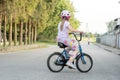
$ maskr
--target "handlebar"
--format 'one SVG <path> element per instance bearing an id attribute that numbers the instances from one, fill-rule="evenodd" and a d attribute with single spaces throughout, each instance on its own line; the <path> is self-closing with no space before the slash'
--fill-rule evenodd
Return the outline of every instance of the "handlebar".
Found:
<path id="1" fill-rule="evenodd" d="M 82 34 L 84 33 L 70 33 L 68 34 L 73 34 L 76 40 L 79 42 L 82 40 Z M 79 35 L 80 37 L 80 39 L 78 39 L 76 35 Z"/>

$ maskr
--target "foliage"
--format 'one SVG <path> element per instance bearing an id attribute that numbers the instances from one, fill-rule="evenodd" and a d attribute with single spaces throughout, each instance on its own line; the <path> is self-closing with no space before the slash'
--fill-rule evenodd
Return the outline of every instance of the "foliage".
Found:
<path id="1" fill-rule="evenodd" d="M 41 40 L 52 40 L 50 39 L 54 40 L 56 38 L 57 34 L 57 27 L 59 22 L 61 21 L 60 14 L 62 10 L 66 9 L 70 11 L 71 11 L 72 16 L 71 17 L 70 21 L 72 26 L 75 28 L 77 28 L 79 25 L 79 21 L 78 20 L 74 18 L 74 9 L 72 5 L 69 0 L 59 0 L 58 2 L 57 0 L 55 4 L 57 5 L 53 5 L 56 7 L 54 7 L 54 11 L 53 12 L 49 14 L 49 19 L 48 19 L 46 27 L 43 32 L 39 33 L 38 39 L 39 38 Z"/>
<path id="2" fill-rule="evenodd" d="M 72 16 L 70 21 L 73 27 L 76 28 L 78 27 L 79 23 L 79 21 L 78 20 L 74 18 L 74 8 L 70 2 L 70 0 L 0 0 L 0 30 L 1 28 L 0 35 L 2 31 L 3 33 L 4 31 L 4 40 L 5 42 L 6 41 L 5 36 L 8 40 L 8 36 L 10 39 L 9 43 L 14 42 L 13 39 L 13 37 L 15 38 L 20 37 L 24 37 L 25 33 L 28 34 L 25 36 L 31 38 L 31 40 L 34 38 L 46 40 L 53 39 L 56 37 L 57 33 L 57 27 L 58 23 L 60 20 L 60 12 L 65 9 L 70 10 L 72 12 Z M 24 42 L 24 38 L 19 38 L 23 41 L 21 42 Z M 30 41 L 27 38 L 25 39 L 28 41 Z M 34 37 L 36 35 L 37 33 L 37 37 Z M 27 31 L 26 28 L 24 27 L 27 27 Z M 14 39 L 16 40 L 20 39 L 18 38 L 19 39 Z M 15 36 L 16 34 L 17 36 L 17 37 Z M 14 26 L 16 25 L 17 27 Z M 11 36 L 12 38 L 10 38 Z M 26 23 L 26 26 L 25 25 Z M 36 29 L 38 30 L 35 30 Z"/>
<path id="3" fill-rule="evenodd" d="M 108 32 L 113 31 L 115 26 L 115 21 L 112 20 L 112 21 L 106 23 L 108 30 Z"/>

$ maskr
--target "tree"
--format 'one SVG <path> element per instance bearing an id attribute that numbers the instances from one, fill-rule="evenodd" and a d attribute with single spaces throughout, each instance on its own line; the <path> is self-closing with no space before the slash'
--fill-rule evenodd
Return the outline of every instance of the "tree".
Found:
<path id="1" fill-rule="evenodd" d="M 5 17 L 3 19 L 4 23 L 3 21 L 4 27 L 3 39 L 3 43 L 5 44 L 3 44 L 5 48 L 6 44 L 6 8 L 7 10 L 6 4 L 7 6 L 6 0 L 4 0 L 2 1 L 3 7 L 2 5 L 3 9 L 3 15 L 4 13 L 3 17 Z"/>
<path id="2" fill-rule="evenodd" d="M 34 42 L 36 42 L 37 36 L 41 36 L 39 37 L 45 36 L 46 39 L 53 39 L 57 34 L 57 27 L 58 23 L 60 20 L 60 13 L 63 9 L 67 9 L 71 11 L 72 12 L 72 16 L 70 21 L 76 29 L 79 24 L 78 19 L 77 21 L 74 17 L 74 9 L 72 5 L 69 0 L 0 0 L 0 41 L 1 39 L 1 31 L 3 31 L 3 38 L 4 46 L 6 46 L 7 41 L 5 40 L 9 39 L 8 42 L 9 42 L 9 46 L 12 46 L 13 39 L 14 41 L 14 46 L 18 45 L 17 44 L 17 41 L 19 41 L 19 45 L 23 45 L 23 41 L 25 45 L 30 44 Z"/>
<path id="3" fill-rule="evenodd" d="M 115 22 L 113 21 L 109 21 L 111 22 L 106 23 L 108 30 L 109 33 L 111 31 L 114 30 Z"/>
<path id="4" fill-rule="evenodd" d="M 62 10 L 66 9 L 72 12 L 71 14 L 72 14 L 70 21 L 73 27 L 76 28 L 78 27 L 79 23 L 79 21 L 78 20 L 74 18 L 74 11 L 75 11 L 72 5 L 69 0 L 58 0 L 54 2 L 51 2 L 55 5 L 52 5 L 52 6 L 54 10 L 53 12 L 51 11 L 52 12 L 48 14 L 47 24 L 46 27 L 43 32 L 41 32 L 43 31 L 39 32 L 39 39 L 42 40 L 48 40 L 55 39 L 55 38 L 57 34 L 57 29 L 58 23 L 61 19 L 60 18 L 60 14 Z"/>
<path id="5" fill-rule="evenodd" d="M 8 0 L 7 3 L 7 11 L 8 15 L 7 13 L 9 20 L 9 46 L 13 45 L 12 44 L 12 28 L 13 26 L 12 25 L 13 21 L 12 23 L 13 15 L 13 7 L 14 9 L 13 2 L 15 0 Z"/>
<path id="6" fill-rule="evenodd" d="M 0 2 L 0 45 L 2 40 L 2 35 L 1 31 L 2 27 L 2 0 Z"/>

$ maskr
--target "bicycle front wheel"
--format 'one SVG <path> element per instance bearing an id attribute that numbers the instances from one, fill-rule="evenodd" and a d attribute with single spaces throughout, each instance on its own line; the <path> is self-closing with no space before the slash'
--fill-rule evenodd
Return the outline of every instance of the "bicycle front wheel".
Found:
<path id="1" fill-rule="evenodd" d="M 92 56 L 88 56 L 90 55 L 84 53 L 84 55 L 77 56 L 79 57 L 76 59 L 76 66 L 79 71 L 85 73 L 91 70 L 91 69 L 93 65 L 93 61 L 91 57 Z"/>
<path id="2" fill-rule="evenodd" d="M 64 61 L 64 57 L 60 54 L 62 53 L 56 52 L 55 52 L 49 56 L 47 60 L 47 65 L 50 71 L 55 72 L 60 72 L 64 67 L 64 63 L 61 62 Z"/>

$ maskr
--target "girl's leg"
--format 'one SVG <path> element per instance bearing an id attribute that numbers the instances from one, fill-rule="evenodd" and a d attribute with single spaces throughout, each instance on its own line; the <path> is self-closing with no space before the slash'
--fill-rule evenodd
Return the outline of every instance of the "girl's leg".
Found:
<path id="1" fill-rule="evenodd" d="M 76 69 L 76 66 L 72 63 L 74 60 L 78 52 L 79 51 L 75 50 L 70 57 L 66 64 L 67 65 L 73 68 L 74 69 Z"/>
<path id="2" fill-rule="evenodd" d="M 73 62 L 75 58 L 78 53 L 78 49 L 75 43 L 71 41 L 69 42 L 69 46 L 73 52 L 70 54 L 70 57 L 67 63 L 65 64 L 75 69 L 76 68 L 72 62 Z"/>
<path id="3" fill-rule="evenodd" d="M 69 55 L 71 55 L 69 59 L 70 62 L 72 63 L 73 62 L 75 58 L 78 53 L 78 50 L 75 50 L 75 52 L 74 50 L 72 54 Z"/>

